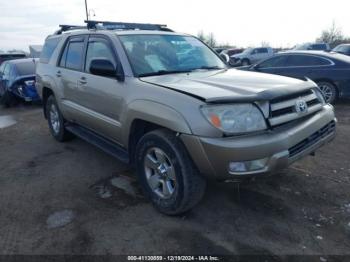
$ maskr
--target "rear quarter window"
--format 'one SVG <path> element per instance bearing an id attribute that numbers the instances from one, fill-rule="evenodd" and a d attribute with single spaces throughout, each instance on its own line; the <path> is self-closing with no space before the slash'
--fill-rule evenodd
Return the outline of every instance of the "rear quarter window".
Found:
<path id="1" fill-rule="evenodd" d="M 62 38 L 58 37 L 56 38 L 51 38 L 46 40 L 42 51 L 40 57 L 40 63 L 48 63 L 52 56 L 52 55 L 56 48 L 58 44 L 61 39 Z"/>

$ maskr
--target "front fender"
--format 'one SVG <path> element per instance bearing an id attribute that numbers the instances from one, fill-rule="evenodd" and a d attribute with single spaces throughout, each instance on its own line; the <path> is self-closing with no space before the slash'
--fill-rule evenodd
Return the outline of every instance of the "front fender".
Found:
<path id="1" fill-rule="evenodd" d="M 135 100 L 127 105 L 126 111 L 123 115 L 124 117 L 121 122 L 123 123 L 122 134 L 122 144 L 128 145 L 128 141 L 131 128 L 133 121 L 137 120 L 141 120 L 149 122 L 169 129 L 175 132 L 187 134 L 192 134 L 192 130 L 191 130 L 189 125 L 183 116 L 179 112 L 172 108 L 168 106 L 161 103 L 149 100 Z"/>

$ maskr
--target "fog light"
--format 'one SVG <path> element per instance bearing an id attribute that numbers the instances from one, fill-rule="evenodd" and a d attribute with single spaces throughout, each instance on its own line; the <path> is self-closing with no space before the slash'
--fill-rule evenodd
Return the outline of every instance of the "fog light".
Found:
<path id="1" fill-rule="evenodd" d="M 263 159 L 254 160 L 250 161 L 234 162 L 230 162 L 229 167 L 229 172 L 232 173 L 242 173 L 246 172 L 255 171 L 261 170 L 265 168 L 268 160 L 268 158 L 265 158 Z"/>

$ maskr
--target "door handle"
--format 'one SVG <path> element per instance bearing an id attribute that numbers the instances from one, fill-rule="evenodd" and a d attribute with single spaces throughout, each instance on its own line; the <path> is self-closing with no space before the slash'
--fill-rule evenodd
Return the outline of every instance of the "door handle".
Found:
<path id="1" fill-rule="evenodd" d="M 61 77 L 61 71 L 57 71 L 56 74 L 57 77 Z"/>
<path id="2" fill-rule="evenodd" d="M 85 77 L 81 77 L 79 81 L 80 84 L 84 85 L 88 82 L 87 81 Z"/>

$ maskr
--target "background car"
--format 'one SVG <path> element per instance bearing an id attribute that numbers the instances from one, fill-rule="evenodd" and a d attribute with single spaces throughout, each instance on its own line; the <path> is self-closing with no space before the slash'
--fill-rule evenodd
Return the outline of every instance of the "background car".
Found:
<path id="1" fill-rule="evenodd" d="M 341 97 L 350 97 L 350 57 L 340 54 L 330 53 L 318 51 L 291 51 L 277 54 L 273 57 L 265 60 L 252 66 L 239 68 L 243 70 L 255 71 L 274 74 L 303 79 L 306 77 L 311 79 L 317 83 L 321 90 L 327 102 L 332 103 L 337 99 Z"/>
<path id="2" fill-rule="evenodd" d="M 14 105 L 20 100 L 29 101 L 39 101 L 40 99 L 36 91 L 35 84 L 35 74 L 36 62 L 38 61 L 31 58 L 27 58 L 25 59 L 21 59 L 6 61 L 0 66 L 0 102 L 6 107 Z"/>
<path id="3" fill-rule="evenodd" d="M 213 48 L 215 52 L 217 52 L 219 54 L 225 50 L 227 49 L 223 48 L 217 47 L 218 48 Z"/>
<path id="4" fill-rule="evenodd" d="M 305 50 L 309 50 L 326 51 L 330 51 L 330 47 L 329 44 L 325 43 L 303 43 L 305 44 L 297 45 L 291 50 L 300 50 L 298 51 Z"/>
<path id="5" fill-rule="evenodd" d="M 270 57 L 274 55 L 273 49 L 269 47 L 261 47 L 257 48 L 249 48 L 238 54 L 230 56 L 231 65 L 234 66 L 242 65 L 245 66 L 256 63 L 262 60 Z"/>
<path id="6" fill-rule="evenodd" d="M 26 58 L 26 54 L 22 53 L 0 53 L 0 65 L 5 61 L 16 59 L 21 59 Z"/>
<path id="7" fill-rule="evenodd" d="M 333 49 L 332 48 L 332 52 L 334 52 L 342 54 L 349 56 L 350 56 L 350 44 L 341 44 L 337 46 Z"/>
<path id="8" fill-rule="evenodd" d="M 234 55 L 242 53 L 244 50 L 243 48 L 233 48 L 231 49 L 227 49 L 222 51 L 222 53 L 224 53 L 230 56 L 230 57 Z"/>

